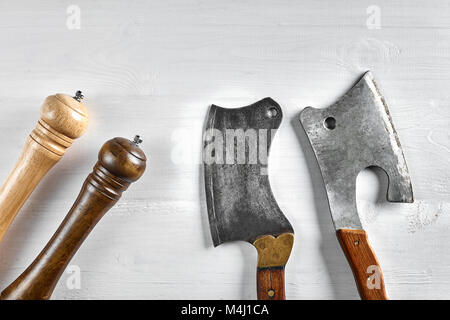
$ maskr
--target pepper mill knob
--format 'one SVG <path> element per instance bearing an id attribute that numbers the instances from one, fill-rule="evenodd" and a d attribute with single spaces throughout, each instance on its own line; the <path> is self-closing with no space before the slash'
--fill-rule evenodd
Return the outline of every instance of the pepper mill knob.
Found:
<path id="1" fill-rule="evenodd" d="M 83 96 L 80 90 L 74 97 L 64 94 L 57 94 L 49 96 L 46 98 L 41 108 L 41 116 L 36 127 L 30 135 L 33 140 L 54 154 L 57 158 L 63 156 L 67 148 L 73 143 L 74 139 L 78 138 L 86 131 L 89 121 L 89 116 L 86 107 L 80 102 Z"/>
<path id="2" fill-rule="evenodd" d="M 143 151 L 139 148 L 138 143 L 124 138 L 116 137 L 106 142 L 102 147 L 98 156 L 98 161 L 94 167 L 93 171 L 88 178 L 92 186 L 98 191 L 109 198 L 117 200 L 121 197 L 122 192 L 126 190 L 131 183 L 139 179 L 145 171 L 146 165 L 146 157 Z"/>
<path id="3" fill-rule="evenodd" d="M 44 122 L 57 132 L 73 140 L 81 136 L 86 131 L 89 121 L 89 116 L 86 108 L 81 101 L 82 94 L 80 90 L 79 94 L 74 97 L 66 94 L 57 94 L 49 96 L 46 98 L 41 108 L 41 120 Z"/>
<path id="4" fill-rule="evenodd" d="M 146 156 L 137 143 L 124 138 L 116 137 L 106 142 L 102 147 L 99 153 L 99 161 L 103 167 L 116 177 L 129 183 L 131 183 L 139 179 L 145 171 L 146 165 Z"/>

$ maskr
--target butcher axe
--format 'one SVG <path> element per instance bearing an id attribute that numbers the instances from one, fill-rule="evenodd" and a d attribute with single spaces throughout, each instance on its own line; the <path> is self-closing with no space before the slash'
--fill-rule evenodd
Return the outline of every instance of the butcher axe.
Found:
<path id="1" fill-rule="evenodd" d="M 282 119 L 282 109 L 272 98 L 266 98 L 243 108 L 227 109 L 212 104 L 207 114 L 203 139 L 204 145 L 204 172 L 207 206 L 211 233 L 214 246 L 231 241 L 247 241 L 256 247 L 258 254 L 257 277 L 257 297 L 261 300 L 285 300 L 284 269 L 290 255 L 293 244 L 293 228 L 278 206 L 272 193 L 267 173 L 267 160 L 272 138 Z"/>
<path id="2" fill-rule="evenodd" d="M 356 84 L 336 103 L 325 109 L 305 108 L 300 114 L 300 120 L 308 137 L 320 168 L 327 193 L 331 214 L 340 244 L 352 269 L 359 293 L 362 299 L 387 299 L 382 271 L 359 218 L 356 201 L 356 179 L 359 172 L 369 167 L 378 167 L 385 171 L 388 177 L 387 200 L 391 202 L 412 203 L 413 199 L 412 185 L 403 152 L 386 103 L 377 86 L 370 72 L 366 72 Z"/>

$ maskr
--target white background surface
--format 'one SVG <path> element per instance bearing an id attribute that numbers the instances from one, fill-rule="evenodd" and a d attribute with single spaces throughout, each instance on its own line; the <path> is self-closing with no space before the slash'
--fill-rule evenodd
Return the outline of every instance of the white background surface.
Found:
<path id="1" fill-rule="evenodd" d="M 367 232 L 384 272 L 388 295 L 393 299 L 450 298 L 450 137 L 450 36 L 450 1 L 187 1 L 105 1 L 4 1 L 0 2 L 0 144 L 0 180 L 4 181 L 11 170 L 39 116 L 39 108 L 45 97 L 56 92 L 73 93 L 78 89 L 83 90 L 92 120 L 87 133 L 73 144 L 65 156 L 43 180 L 19 214 L 0 246 L 0 287 L 4 288 L 28 266 L 49 239 L 75 200 L 83 182 L 95 163 L 99 149 L 106 140 L 116 136 L 132 137 L 138 132 L 144 139 L 143 147 L 149 158 L 148 171 L 125 192 L 119 204 L 102 219 L 71 262 L 81 269 L 81 289 L 70 290 L 66 284 L 70 274 L 63 275 L 53 295 L 56 299 L 256 299 L 256 250 L 247 243 L 231 243 L 213 249 L 209 231 L 199 158 L 201 151 L 201 132 L 208 105 L 214 103 L 224 107 L 241 107 L 270 95 L 283 107 L 284 121 L 274 141 L 270 161 L 270 179 L 277 201 L 297 232 L 295 246 L 286 270 L 287 297 L 291 299 L 358 299 L 352 275 L 335 236 L 319 171 L 296 118 L 304 106 L 326 107 L 344 93 L 364 71 L 371 69 L 389 106 L 409 167 L 416 199 L 415 204 L 391 204 L 385 202 L 386 178 L 367 170 L 358 179 L 358 205 Z M 81 8 L 81 30 L 71 30 L 66 26 L 67 9 L 72 3 Z M 366 10 L 372 4 L 381 10 L 381 29 L 369 29 L 366 21 L 373 22 Z"/>

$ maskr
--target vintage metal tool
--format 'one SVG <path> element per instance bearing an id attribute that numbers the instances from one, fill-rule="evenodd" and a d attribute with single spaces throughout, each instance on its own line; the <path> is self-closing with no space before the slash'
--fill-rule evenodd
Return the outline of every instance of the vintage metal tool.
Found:
<path id="1" fill-rule="evenodd" d="M 142 141 L 137 135 L 133 141 L 123 138 L 115 138 L 108 141 L 103 145 L 99 153 L 98 161 L 94 167 L 93 172 L 87 177 L 77 198 L 71 209 L 58 229 L 46 246 L 30 266 L 8 287 L 1 293 L 0 299 L 9 299 L 32 300 L 49 299 L 62 273 L 85 239 L 105 213 L 114 206 L 131 183 L 139 179 L 145 171 L 146 163 L 146 157 L 144 153 L 137 145 Z"/>
<path id="2" fill-rule="evenodd" d="M 242 240 L 253 244 L 258 252 L 257 281 L 257 299 L 285 299 L 284 269 L 290 255 L 294 239 L 292 227 L 278 206 L 272 193 L 267 174 L 267 158 L 271 143 L 271 138 L 282 121 L 282 112 L 280 107 L 273 99 L 267 98 L 249 106 L 235 109 L 227 109 L 212 105 L 207 115 L 204 136 L 204 173 L 208 214 L 214 246 L 230 241 Z"/>
<path id="3" fill-rule="evenodd" d="M 41 180 L 46 174 L 62 157 L 68 147 L 70 147 L 74 140 L 82 135 L 85 131 L 87 127 L 89 119 L 88 113 L 84 105 L 80 102 L 83 97 L 81 91 L 77 91 L 76 95 L 73 97 L 63 94 L 58 94 L 47 97 L 44 102 L 41 109 L 41 116 L 36 127 L 29 136 L 21 155 L 16 163 L 14 168 L 0 189 L 0 242 L 12 222 L 20 209 Z"/>
<path id="4" fill-rule="evenodd" d="M 385 101 L 374 81 L 371 73 L 367 72 L 342 98 L 328 108 L 323 109 L 305 108 L 300 115 L 300 120 L 308 137 L 321 170 L 329 202 L 331 214 L 339 241 L 353 272 L 359 293 L 362 299 L 387 299 L 382 272 L 376 257 L 369 242 L 358 215 L 356 201 L 356 178 L 360 171 L 372 166 L 379 167 L 385 171 L 389 179 L 387 194 L 387 200 L 391 202 L 402 202 L 409 203 L 413 202 L 413 194 L 409 173 L 401 146 Z"/>

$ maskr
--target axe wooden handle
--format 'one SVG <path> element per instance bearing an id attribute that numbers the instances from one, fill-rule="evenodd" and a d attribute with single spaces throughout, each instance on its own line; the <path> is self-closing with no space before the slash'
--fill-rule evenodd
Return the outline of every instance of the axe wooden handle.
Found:
<path id="1" fill-rule="evenodd" d="M 95 166 L 93 172 L 88 176 L 83 185 L 79 195 L 71 209 L 58 229 L 46 246 L 30 266 L 8 287 L 1 293 L 0 298 L 5 299 L 37 300 L 44 299 L 49 299 L 62 273 L 85 239 L 98 222 L 104 215 L 120 198 L 123 191 L 127 189 L 130 184 L 140 178 L 146 168 L 146 155 L 132 142 L 123 138 L 115 138 L 105 143 L 99 153 L 99 160 Z"/>
<path id="2" fill-rule="evenodd" d="M 285 266 L 288 260 L 293 247 L 294 235 L 290 233 L 286 233 L 275 237 L 271 236 L 271 235 L 258 238 L 253 244 L 257 248 L 258 254 L 257 281 L 257 294 L 258 300 L 286 300 L 285 289 Z"/>
<path id="3" fill-rule="evenodd" d="M 363 300 L 387 300 L 383 276 L 381 268 L 373 250 L 368 240 L 367 233 L 363 230 L 359 230 L 341 229 L 337 231 L 337 237 L 349 263 L 353 273 L 357 286 L 360 295 Z"/>
<path id="4" fill-rule="evenodd" d="M 40 181 L 51 168 L 59 161 L 73 141 L 84 133 L 88 124 L 88 113 L 82 103 L 70 96 L 62 94 L 56 94 L 46 98 L 41 109 L 41 116 L 36 127 L 29 136 L 21 155 L 16 163 L 14 168 L 0 189 L 0 242 L 18 212 Z"/>

